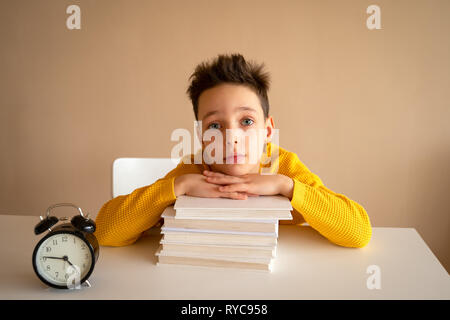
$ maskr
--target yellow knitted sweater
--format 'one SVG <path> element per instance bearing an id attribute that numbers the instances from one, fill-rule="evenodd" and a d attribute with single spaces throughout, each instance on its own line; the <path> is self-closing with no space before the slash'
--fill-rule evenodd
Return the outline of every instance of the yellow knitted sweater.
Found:
<path id="1" fill-rule="evenodd" d="M 314 174 L 301 162 L 296 154 L 288 151 L 272 143 L 267 143 L 267 154 L 270 158 L 273 148 L 278 148 L 278 173 L 292 178 L 294 182 L 293 196 L 291 200 L 293 220 L 285 221 L 280 221 L 280 224 L 300 224 L 306 221 L 309 225 L 329 240 L 338 245 L 349 247 L 364 247 L 370 240 L 372 232 L 369 218 L 365 210 L 361 205 L 345 196 L 334 192 L 325 187 L 320 178 Z M 194 155 L 190 155 L 192 164 L 186 164 L 182 161 L 171 171 L 151 185 L 139 188 L 127 195 L 118 196 L 105 203 L 100 210 L 96 219 L 96 236 L 101 246 L 122 246 L 134 243 L 144 231 L 157 224 L 164 209 L 175 202 L 174 183 L 175 178 L 181 175 L 189 173 L 202 173 L 204 169 L 211 170 L 207 164 L 194 164 Z M 277 167 L 275 161 L 270 165 L 269 170 Z"/>

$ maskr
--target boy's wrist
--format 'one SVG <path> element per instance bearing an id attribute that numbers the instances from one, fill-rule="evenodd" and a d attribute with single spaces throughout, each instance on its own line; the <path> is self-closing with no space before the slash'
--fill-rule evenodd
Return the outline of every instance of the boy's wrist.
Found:
<path id="1" fill-rule="evenodd" d="M 177 177 L 176 177 L 174 181 L 174 192 L 177 197 L 186 193 L 186 179 L 184 179 L 184 175 L 182 175 Z"/>
<path id="2" fill-rule="evenodd" d="M 291 200 L 293 196 L 293 193 L 294 183 L 293 179 L 287 176 L 280 174 L 281 179 L 280 188 L 280 194 L 290 199 Z"/>

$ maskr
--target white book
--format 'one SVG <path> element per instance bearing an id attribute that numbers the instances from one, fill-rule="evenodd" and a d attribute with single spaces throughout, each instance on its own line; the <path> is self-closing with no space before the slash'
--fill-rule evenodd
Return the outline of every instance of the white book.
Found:
<path id="1" fill-rule="evenodd" d="M 271 272 L 273 268 L 273 259 L 246 259 L 248 260 L 241 259 L 237 260 L 229 259 L 225 259 L 220 257 L 216 258 L 209 257 L 205 258 L 206 257 L 191 256 L 180 254 L 171 254 L 166 252 L 160 247 L 156 253 L 158 260 L 157 265 L 173 264 L 180 265 L 189 265 L 207 267 L 242 269 L 258 270 L 267 271 Z"/>
<path id="2" fill-rule="evenodd" d="M 241 257 L 256 257 L 275 258 L 277 246 L 268 246 L 266 247 L 262 246 L 258 247 L 252 246 L 242 246 L 220 245 L 202 245 L 200 244 L 194 245 L 182 243 L 168 243 L 162 239 L 160 243 L 162 247 L 165 252 L 187 252 L 200 255 L 207 256 L 218 256 Z"/>
<path id="3" fill-rule="evenodd" d="M 185 232 L 204 233 L 208 233 L 229 234 L 235 234 L 248 235 L 261 236 L 278 237 L 278 233 L 276 232 L 257 232 L 235 231 L 222 230 L 206 229 L 198 229 L 180 228 L 166 227 L 164 224 L 161 228 L 161 232 L 173 231 L 174 232 Z"/>
<path id="4" fill-rule="evenodd" d="M 250 262 L 255 262 L 265 264 L 269 264 L 273 257 L 259 257 L 237 256 L 229 256 L 213 254 L 206 255 L 193 252 L 185 251 L 179 251 L 165 250 L 162 245 L 160 245 L 156 254 L 157 255 L 187 257 L 197 258 L 212 259 L 229 261 Z"/>
<path id="5" fill-rule="evenodd" d="M 252 235 L 232 234 L 228 234 L 210 233 L 173 231 L 161 230 L 164 241 L 171 243 L 201 244 L 216 245 L 226 245 L 259 246 L 270 246 L 277 245 L 277 237 L 269 236 Z"/>
<path id="6" fill-rule="evenodd" d="M 216 221 L 221 224 L 231 222 L 239 222 L 265 224 L 269 224 L 278 223 L 278 219 L 249 219 L 231 218 L 227 217 L 225 218 L 217 217 L 215 218 L 208 218 L 207 221 Z M 176 218 L 176 211 L 173 204 L 169 206 L 167 206 L 161 215 L 161 217 L 165 218 L 174 219 Z M 193 219 L 187 219 L 178 217 L 177 221 L 178 220 L 181 221 L 185 220 L 187 222 Z"/>
<path id="7" fill-rule="evenodd" d="M 213 232 L 229 231 L 227 232 L 251 232 L 274 233 L 278 234 L 278 220 L 274 219 L 270 220 L 241 220 L 237 219 L 233 220 L 226 220 L 218 218 L 216 219 L 183 219 L 181 218 L 175 219 L 175 215 L 176 213 L 172 205 L 167 207 L 166 207 L 161 216 L 164 220 L 164 227 L 169 228 L 173 228 L 186 229 L 187 231 L 204 230 L 210 230 Z"/>
<path id="8" fill-rule="evenodd" d="M 239 200 L 223 198 L 211 198 L 195 197 L 184 195 L 180 195 L 173 206 L 176 211 L 175 219 L 179 218 L 188 219 L 216 219 L 218 218 L 231 220 L 235 219 L 250 220 L 292 220 L 291 212 L 293 209 L 289 199 L 281 195 L 265 196 L 251 196 L 244 200 Z"/>

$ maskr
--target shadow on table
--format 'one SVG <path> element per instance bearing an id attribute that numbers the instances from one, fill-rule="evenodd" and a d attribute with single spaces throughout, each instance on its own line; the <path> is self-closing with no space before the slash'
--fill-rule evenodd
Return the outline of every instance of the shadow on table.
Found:
<path id="1" fill-rule="evenodd" d="M 160 241 L 162 237 L 161 232 L 161 227 L 153 227 L 146 231 L 142 235 L 133 245 L 133 250 L 129 250 L 133 255 L 137 256 L 139 260 L 144 260 L 156 265 L 157 261 L 157 256 L 155 255 L 160 245 Z"/>

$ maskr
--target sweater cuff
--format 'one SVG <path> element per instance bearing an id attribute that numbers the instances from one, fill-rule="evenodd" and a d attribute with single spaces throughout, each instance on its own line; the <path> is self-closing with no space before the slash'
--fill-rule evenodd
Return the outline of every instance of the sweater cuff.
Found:
<path id="1" fill-rule="evenodd" d="M 174 181 L 176 177 L 172 177 L 170 178 L 162 179 L 161 182 L 159 196 L 160 201 L 164 203 L 170 203 L 176 200 L 176 196 L 174 190 Z"/>
<path id="2" fill-rule="evenodd" d="M 294 178 L 293 177 L 294 184 L 293 191 L 293 195 L 291 200 L 291 204 L 293 208 L 300 212 L 305 202 L 305 194 L 307 186 L 307 185 L 301 182 Z"/>

